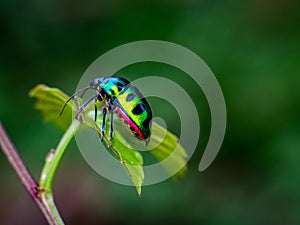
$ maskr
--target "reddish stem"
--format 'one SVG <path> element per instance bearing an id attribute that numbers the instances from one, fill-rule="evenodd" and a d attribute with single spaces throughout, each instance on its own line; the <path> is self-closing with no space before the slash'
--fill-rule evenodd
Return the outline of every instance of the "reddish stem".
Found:
<path id="1" fill-rule="evenodd" d="M 39 207 L 45 216 L 49 224 L 57 224 L 54 217 L 48 207 L 47 204 L 44 203 L 40 197 L 40 193 L 44 191 L 45 190 L 40 190 L 39 186 L 29 172 L 21 159 L 18 154 L 15 148 L 6 131 L 0 121 L 0 146 L 8 160 L 11 165 L 17 174 L 19 178 L 29 194 Z"/>

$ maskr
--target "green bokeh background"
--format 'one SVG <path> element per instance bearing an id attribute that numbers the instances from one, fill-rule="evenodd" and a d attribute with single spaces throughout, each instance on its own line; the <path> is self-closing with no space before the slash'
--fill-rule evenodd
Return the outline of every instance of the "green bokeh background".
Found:
<path id="1" fill-rule="evenodd" d="M 228 112 L 228 126 L 223 146 L 217 158 L 205 172 L 198 172 L 197 167 L 207 142 L 210 129 L 210 115 L 207 101 L 198 86 L 183 73 L 175 68 L 157 63 L 142 63 L 128 66 L 117 73 L 131 80 L 144 76 L 154 75 L 168 77 L 183 86 L 194 100 L 199 112 L 201 127 L 200 141 L 196 152 L 190 161 L 187 175 L 176 183 L 170 180 L 151 186 L 144 187 L 142 196 L 138 197 L 134 188 L 112 183 L 97 175 L 83 159 L 74 141 L 70 146 L 59 168 L 54 187 L 56 202 L 67 224 L 159 224 L 171 222 L 175 224 L 215 224 L 219 225 L 300 224 L 300 118 L 299 92 L 300 82 L 300 26 L 299 1 L 287 0 L 219 1 L 215 0 L 133 1 L 120 1 L 47 0 L 11 1 L 5 0 L 0 3 L 1 44 L 0 65 L 0 119 L 8 131 L 26 164 L 35 177 L 39 176 L 47 152 L 56 145 L 62 134 L 53 125 L 43 123 L 38 112 L 33 109 L 34 100 L 28 97 L 28 91 L 40 82 L 60 88 L 69 94 L 73 92 L 84 71 L 98 56 L 115 47 L 133 41 L 151 39 L 170 41 L 187 47 L 200 56 L 214 72 L 223 90 Z M 0 152 L 0 225 L 46 224 L 39 210 L 25 191 L 4 156 Z M 165 101 L 151 99 L 154 113 L 163 117 L 172 132 L 179 134 L 180 126 L 176 112 Z"/>

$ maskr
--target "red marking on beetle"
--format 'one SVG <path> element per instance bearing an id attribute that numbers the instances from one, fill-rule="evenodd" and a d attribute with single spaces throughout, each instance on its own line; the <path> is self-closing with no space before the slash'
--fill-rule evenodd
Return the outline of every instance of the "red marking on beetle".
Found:
<path id="1" fill-rule="evenodd" d="M 129 126 L 134 128 L 134 130 L 137 134 L 139 138 L 143 140 L 145 139 L 141 131 L 138 127 L 124 112 L 118 107 L 116 110 L 116 111 L 119 116 L 120 114 L 122 118 L 126 121 L 128 121 L 128 124 Z"/>

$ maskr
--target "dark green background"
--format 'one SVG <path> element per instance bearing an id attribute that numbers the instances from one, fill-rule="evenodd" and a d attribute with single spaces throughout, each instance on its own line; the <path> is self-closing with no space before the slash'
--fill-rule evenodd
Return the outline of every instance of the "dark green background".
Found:
<path id="1" fill-rule="evenodd" d="M 74 142 L 70 146 L 59 168 L 54 187 L 56 202 L 67 224 L 159 224 L 171 222 L 175 224 L 241 224 L 246 225 L 273 224 L 300 224 L 300 218 L 300 118 L 299 92 L 300 26 L 299 1 L 294 0 L 212 1 L 207 0 L 141 1 L 92 1 L 75 0 L 13 1 L 3 0 L 0 5 L 1 42 L 0 67 L 0 119 L 10 134 L 26 164 L 35 177 L 39 175 L 46 153 L 56 145 L 62 135 L 53 125 L 43 123 L 38 112 L 33 109 L 33 100 L 28 97 L 29 90 L 39 83 L 61 88 L 68 94 L 72 93 L 86 68 L 99 56 L 110 49 L 132 41 L 151 39 L 170 41 L 187 47 L 200 56 L 214 72 L 223 90 L 228 112 L 228 126 L 223 146 L 217 158 L 205 172 L 198 172 L 197 167 L 207 141 L 210 128 L 210 117 L 208 105 L 202 92 L 192 80 L 176 69 L 156 63 L 143 63 L 129 66 L 118 73 L 131 80 L 142 76 L 155 75 L 167 77 L 182 85 L 194 100 L 200 115 L 201 135 L 197 151 L 191 159 L 187 176 L 177 182 L 170 180 L 152 186 L 144 187 L 142 196 L 138 197 L 134 188 L 112 183 L 99 176 L 84 161 Z M 0 157 L 0 225 L 46 224 L 45 220 L 21 185 L 1 152 Z M 178 114 L 167 110 L 169 106 L 162 101 L 152 101 L 154 113 L 164 116 L 172 132 L 179 134 Z"/>

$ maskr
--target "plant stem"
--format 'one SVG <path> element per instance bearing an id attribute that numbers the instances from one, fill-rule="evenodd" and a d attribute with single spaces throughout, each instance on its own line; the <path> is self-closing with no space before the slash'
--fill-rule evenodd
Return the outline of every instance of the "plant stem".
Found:
<path id="1" fill-rule="evenodd" d="M 36 189 L 38 185 L 25 166 L 18 154 L 15 148 L 6 131 L 2 125 L 1 121 L 0 123 L 0 144 L 1 148 L 12 167 L 13 167 L 19 178 L 29 194 L 34 198 L 35 201 L 36 197 L 36 193 L 35 189 Z"/>
<path id="2" fill-rule="evenodd" d="M 55 151 L 53 150 L 47 155 L 45 165 L 42 171 L 39 184 L 36 182 L 27 169 L 18 154 L 13 144 L 4 128 L 0 121 L 0 146 L 12 167 L 14 169 L 25 188 L 35 202 L 41 210 L 50 225 L 64 225 L 63 221 L 60 216 L 56 207 L 53 199 L 52 186 L 54 176 L 59 163 L 67 146 L 72 138 L 73 138 L 74 134 L 78 129 L 80 125 L 80 121 L 74 120 L 60 141 Z"/>
<path id="3" fill-rule="evenodd" d="M 46 191 L 52 192 L 52 185 L 54 176 L 60 161 L 64 153 L 66 148 L 73 137 L 75 132 L 77 131 L 81 123 L 77 120 L 73 120 L 72 124 L 70 126 L 64 134 L 57 147 L 56 150 L 54 150 L 50 151 L 46 158 L 46 162 L 42 171 L 40 178 L 39 184 L 40 188 L 42 188 L 46 189 Z"/>
<path id="4" fill-rule="evenodd" d="M 6 131 L 0 121 L 0 144 L 1 148 L 8 160 L 11 165 L 27 191 L 38 206 L 41 210 L 49 224 L 53 225 L 57 225 L 57 224 L 51 212 L 51 211 L 39 196 L 38 193 L 39 187 L 38 185 L 29 172 L 22 161 L 17 152 L 15 148 Z"/>
<path id="5" fill-rule="evenodd" d="M 66 148 L 73 137 L 75 132 L 79 129 L 80 123 L 78 120 L 73 120 L 72 124 L 70 126 L 66 132 L 65 132 L 56 149 L 57 150 L 51 150 L 48 154 L 46 158 L 46 162 L 43 169 L 41 174 L 39 183 L 39 187 L 41 191 L 40 196 L 47 205 L 48 206 L 59 225 L 64 224 L 55 205 L 53 198 L 52 186 L 55 173 L 63 155 L 66 149 Z"/>

